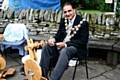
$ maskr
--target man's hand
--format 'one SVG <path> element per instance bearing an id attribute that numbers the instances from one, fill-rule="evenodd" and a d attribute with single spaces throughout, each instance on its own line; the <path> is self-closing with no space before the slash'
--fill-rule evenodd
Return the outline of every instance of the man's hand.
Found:
<path id="1" fill-rule="evenodd" d="M 51 46 L 54 46 L 55 44 L 55 40 L 56 39 L 52 38 L 48 40 L 48 44 Z"/>
<path id="2" fill-rule="evenodd" d="M 56 46 L 59 48 L 64 48 L 65 47 L 65 43 L 63 42 L 60 42 L 56 43 Z"/>

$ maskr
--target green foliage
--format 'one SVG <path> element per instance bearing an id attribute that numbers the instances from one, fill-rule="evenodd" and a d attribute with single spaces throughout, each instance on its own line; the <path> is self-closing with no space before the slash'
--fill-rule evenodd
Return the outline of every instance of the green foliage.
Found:
<path id="1" fill-rule="evenodd" d="M 82 9 L 87 10 L 94 10 L 107 11 L 113 11 L 113 4 L 107 4 L 106 5 L 105 0 L 61 0 L 61 2 L 62 6 L 65 2 L 69 1 L 75 3 L 75 4 L 81 6 L 78 8 Z"/>
<path id="2" fill-rule="evenodd" d="M 106 5 L 105 0 L 83 0 L 83 2 L 81 2 L 81 6 L 82 4 L 83 9 L 94 10 L 107 11 L 112 11 L 112 4 L 107 4 Z"/>
<path id="3" fill-rule="evenodd" d="M 118 16 L 119 18 L 120 14 L 120 3 L 119 1 L 117 5 L 116 16 Z"/>

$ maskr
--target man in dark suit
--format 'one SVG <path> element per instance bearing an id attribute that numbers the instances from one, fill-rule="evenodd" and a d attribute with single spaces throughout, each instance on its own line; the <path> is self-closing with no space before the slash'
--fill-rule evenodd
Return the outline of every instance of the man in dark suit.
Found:
<path id="1" fill-rule="evenodd" d="M 60 25 L 58 31 L 54 37 L 48 40 L 48 44 L 42 49 L 42 53 L 40 65 L 42 68 L 44 78 L 45 77 L 47 77 L 49 69 L 51 66 L 55 68 L 53 70 L 52 72 L 49 80 L 60 80 L 61 77 L 65 70 L 68 66 L 69 60 L 73 58 L 74 56 L 78 56 L 80 58 L 82 54 L 84 54 L 86 53 L 86 49 L 88 40 L 89 33 L 87 20 L 86 22 L 84 18 L 83 20 L 78 14 L 77 16 L 74 5 L 71 3 L 68 2 L 64 4 L 63 7 L 64 18 L 62 19 L 61 20 Z"/>

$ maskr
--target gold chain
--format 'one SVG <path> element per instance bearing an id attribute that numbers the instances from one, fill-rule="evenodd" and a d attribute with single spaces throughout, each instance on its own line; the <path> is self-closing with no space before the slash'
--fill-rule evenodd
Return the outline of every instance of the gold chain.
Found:
<path id="1" fill-rule="evenodd" d="M 71 29 L 70 33 L 71 33 L 72 30 L 73 32 L 73 33 L 69 35 L 71 36 L 69 37 L 73 37 L 77 32 L 80 28 L 84 21 L 87 21 L 84 19 L 82 19 L 78 25 L 76 25 L 72 28 Z M 65 28 L 67 32 L 68 27 L 69 27 L 67 23 L 67 20 L 66 17 L 64 23 L 65 21 Z"/>

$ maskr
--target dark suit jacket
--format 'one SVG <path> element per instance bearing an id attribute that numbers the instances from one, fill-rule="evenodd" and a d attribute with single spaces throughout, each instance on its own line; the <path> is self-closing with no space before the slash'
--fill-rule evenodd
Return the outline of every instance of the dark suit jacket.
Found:
<path id="1" fill-rule="evenodd" d="M 67 46 L 75 46 L 79 51 L 79 53 L 85 53 L 86 51 L 87 44 L 88 42 L 89 34 L 89 30 L 87 21 L 84 21 L 80 28 L 74 36 L 74 37 L 71 38 L 70 41 L 66 42 Z M 54 37 L 56 40 L 56 42 L 62 42 L 66 36 L 68 34 L 66 32 L 64 19 L 61 19 L 60 25 L 57 33 Z M 75 25 L 78 25 L 82 19 L 79 15 L 77 15 L 73 24 L 73 28 Z M 79 54 L 78 54 L 79 56 L 81 55 Z"/>

